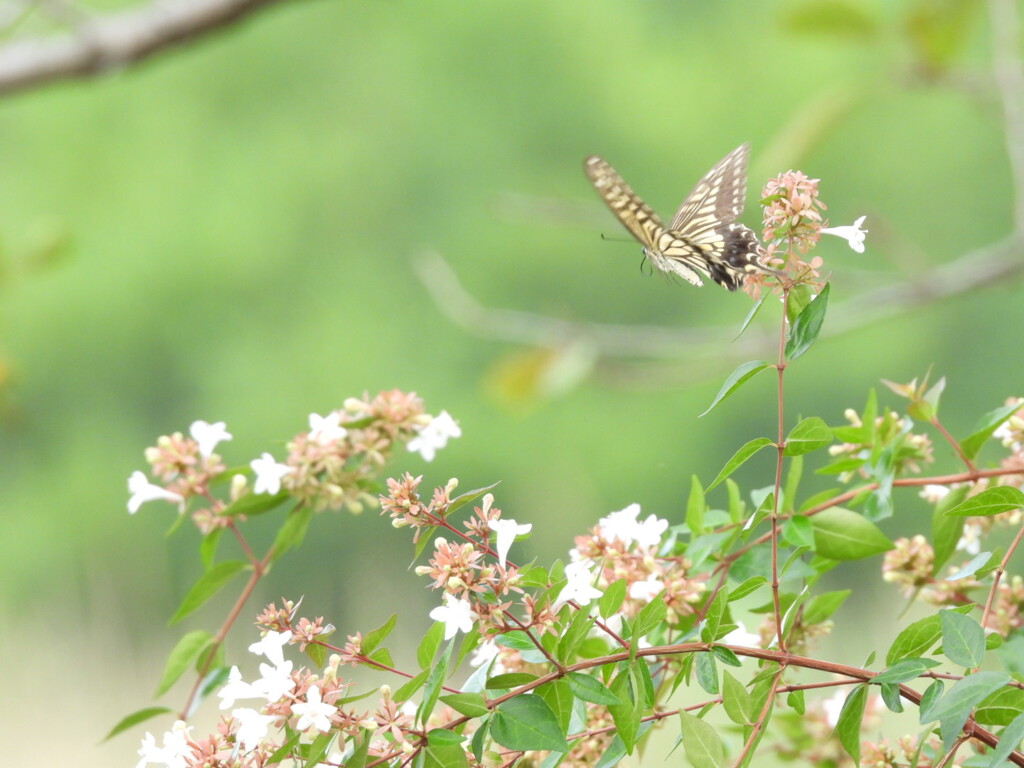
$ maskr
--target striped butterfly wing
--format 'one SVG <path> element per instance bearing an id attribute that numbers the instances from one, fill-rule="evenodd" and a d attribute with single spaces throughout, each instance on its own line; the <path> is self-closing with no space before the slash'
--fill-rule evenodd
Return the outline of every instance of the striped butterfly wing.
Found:
<path id="1" fill-rule="evenodd" d="M 595 155 L 587 157 L 584 164 L 585 172 L 600 196 L 612 212 L 629 232 L 643 245 L 645 250 L 656 250 L 659 238 L 665 232 L 665 228 L 658 216 L 625 182 L 609 163 Z"/>
<path id="2" fill-rule="evenodd" d="M 695 256 L 704 263 L 703 271 L 717 283 L 730 290 L 735 290 L 745 274 L 752 272 L 774 272 L 759 263 L 758 258 L 761 251 L 757 238 L 749 228 L 734 222 L 743 211 L 746 187 L 746 167 L 749 156 L 749 144 L 745 143 L 728 154 L 703 177 L 684 200 L 669 225 L 668 233 L 677 239 L 675 246 L 664 251 L 666 258 L 684 260 L 692 266 Z"/>

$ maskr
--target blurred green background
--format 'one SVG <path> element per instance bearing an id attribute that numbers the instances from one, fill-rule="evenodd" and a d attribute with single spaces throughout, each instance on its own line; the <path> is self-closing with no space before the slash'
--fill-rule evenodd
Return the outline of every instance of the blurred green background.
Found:
<path id="1" fill-rule="evenodd" d="M 229 465 L 246 462 L 305 428 L 308 412 L 326 413 L 350 396 L 395 387 L 419 392 L 431 413 L 449 409 L 465 432 L 431 464 L 402 454 L 388 471 L 424 473 L 429 486 L 458 477 L 464 490 L 498 481 L 497 506 L 535 531 L 516 559 L 564 557 L 575 533 L 631 502 L 678 523 L 692 473 L 709 482 L 738 445 L 774 429 L 774 389 L 767 375 L 698 422 L 725 375 L 742 360 L 723 337 L 720 359 L 692 359 L 685 345 L 662 360 L 608 360 L 552 398 L 531 391 L 531 375 L 547 352 L 518 343 L 514 316 L 497 339 L 449 322 L 417 276 L 418 256 L 440 254 L 482 305 L 580 322 L 657 326 L 687 332 L 738 327 L 751 304 L 710 284 L 699 290 L 641 274 L 639 247 L 598 237 L 623 235 L 580 172 L 583 156 L 599 152 L 666 216 L 703 172 L 743 140 L 753 144 L 747 223 L 757 227 L 756 192 L 767 177 L 794 166 L 818 178 L 833 225 L 868 214 L 868 253 L 857 255 L 833 238 L 818 249 L 833 272 L 832 303 L 900 279 L 927 281 L 930 269 L 1010 233 L 1013 200 L 999 107 L 987 81 L 990 51 L 984 5 L 976 2 L 688 3 L 387 3 L 297 2 L 270 9 L 227 32 L 101 80 L 64 83 L 4 98 L 0 105 L 0 230 L 6 262 L 3 299 L 2 590 L 10 626 L 0 644 L 14 668 L 0 714 L 14 740 L 10 764 L 36 763 L 47 749 L 80 766 L 133 764 L 142 727 L 96 748 L 104 732 L 125 713 L 149 704 L 166 654 L 184 630 L 218 627 L 230 594 L 169 631 L 163 624 L 200 570 L 190 525 L 165 538 L 174 511 L 155 503 L 128 517 L 126 480 L 158 435 L 186 429 L 193 419 L 225 420 L 236 439 L 220 447 Z M 949 377 L 943 417 L 955 432 L 1021 389 L 1019 365 L 1005 361 L 1024 314 L 1016 281 L 997 284 L 820 341 L 788 374 L 789 412 L 838 422 L 882 377 L 903 382 L 928 370 Z M 434 599 L 409 569 L 410 538 L 372 513 L 321 515 L 304 546 L 268 576 L 249 612 L 282 595 L 306 598 L 304 610 L 354 634 L 401 613 L 394 649 L 401 660 L 425 629 Z M 749 486 L 768 484 L 767 456 L 739 476 Z M 29 269 L 29 261 L 56 248 L 62 258 L 47 269 Z M 239 653 L 256 635 L 241 623 L 229 648 Z M 186 695 L 180 686 L 163 698 L 173 708 Z M 60 700 L 59 728 L 48 709 Z M 912 525 L 890 520 L 891 534 Z M 938 467 L 952 466 L 941 447 Z"/>

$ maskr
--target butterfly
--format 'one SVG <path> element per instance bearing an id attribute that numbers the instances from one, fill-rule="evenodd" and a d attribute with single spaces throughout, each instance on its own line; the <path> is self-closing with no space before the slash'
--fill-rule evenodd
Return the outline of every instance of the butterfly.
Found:
<path id="1" fill-rule="evenodd" d="M 743 210 L 746 184 L 746 168 L 750 145 L 745 143 L 728 154 L 709 171 L 685 198 L 667 228 L 658 216 L 625 182 L 609 163 L 594 154 L 585 159 L 584 169 L 599 195 L 629 232 L 642 244 L 645 257 L 662 273 L 679 276 L 695 286 L 702 286 L 701 274 L 731 291 L 735 290 L 747 273 L 779 274 L 757 261 L 762 251 L 754 231 L 734 221 Z"/>

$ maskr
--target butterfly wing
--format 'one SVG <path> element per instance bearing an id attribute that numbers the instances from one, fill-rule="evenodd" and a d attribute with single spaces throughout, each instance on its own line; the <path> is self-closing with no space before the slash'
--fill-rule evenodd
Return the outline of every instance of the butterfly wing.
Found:
<path id="1" fill-rule="evenodd" d="M 658 239 L 665 229 L 657 214 L 631 189 L 609 163 L 593 154 L 584 161 L 584 171 L 602 199 L 627 230 L 647 249 L 656 249 Z"/>
<path id="2" fill-rule="evenodd" d="M 753 272 L 775 273 L 758 262 L 761 251 L 756 235 L 748 228 L 734 221 L 743 211 L 746 186 L 746 167 L 749 155 L 749 144 L 744 143 L 724 157 L 700 180 L 683 202 L 673 218 L 668 231 L 678 242 L 676 248 L 664 254 L 670 258 L 685 258 L 692 267 L 695 259 L 703 261 L 704 271 L 718 284 L 730 290 L 736 290 L 745 274 Z"/>
<path id="3" fill-rule="evenodd" d="M 683 232 L 693 239 L 700 239 L 702 234 L 709 233 L 721 225 L 731 223 L 743 212 L 746 187 L 746 169 L 750 148 L 749 143 L 744 143 L 724 157 L 699 181 L 683 201 L 672 220 L 669 229 Z"/>

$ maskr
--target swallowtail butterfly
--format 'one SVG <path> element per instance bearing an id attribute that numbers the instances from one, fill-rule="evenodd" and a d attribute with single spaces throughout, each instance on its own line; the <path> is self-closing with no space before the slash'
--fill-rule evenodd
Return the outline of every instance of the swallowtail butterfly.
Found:
<path id="1" fill-rule="evenodd" d="M 749 144 L 745 143 L 724 157 L 701 179 L 683 201 L 667 228 L 655 212 L 634 193 L 612 166 L 598 156 L 589 156 L 584 163 L 585 171 L 598 193 L 622 224 L 643 246 L 644 254 L 657 269 L 666 274 L 679 276 L 695 286 L 702 286 L 701 273 L 732 292 L 737 288 L 745 274 L 755 272 L 777 274 L 757 261 L 761 250 L 756 236 L 750 229 L 734 221 L 743 212 Z"/>

